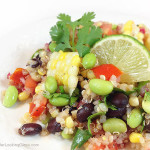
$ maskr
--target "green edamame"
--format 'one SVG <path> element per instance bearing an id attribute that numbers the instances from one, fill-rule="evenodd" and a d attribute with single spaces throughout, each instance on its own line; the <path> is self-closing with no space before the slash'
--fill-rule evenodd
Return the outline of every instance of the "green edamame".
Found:
<path id="1" fill-rule="evenodd" d="M 111 93 L 113 89 L 113 86 L 111 82 L 109 81 L 107 81 L 99 79 L 91 79 L 89 83 L 89 88 L 90 86 L 91 91 L 99 95 L 106 95 Z"/>
<path id="2" fill-rule="evenodd" d="M 18 90 L 15 88 L 17 87 L 11 86 L 10 85 L 6 91 L 5 96 L 3 102 L 3 104 L 5 107 L 9 107 L 13 106 L 16 102 L 18 97 Z"/>
<path id="3" fill-rule="evenodd" d="M 65 106 L 69 104 L 69 99 L 68 98 L 60 97 L 54 97 L 50 99 L 49 98 L 49 102 L 54 106 Z"/>
<path id="4" fill-rule="evenodd" d="M 133 109 L 130 113 L 128 118 L 127 119 L 127 124 L 132 128 L 136 128 L 137 127 L 142 123 L 143 119 L 142 113 L 140 109 L 134 108 L 136 109 Z"/>
<path id="5" fill-rule="evenodd" d="M 73 134 L 65 134 L 63 130 L 61 133 L 61 134 L 64 139 L 72 139 L 73 138 Z"/>
<path id="6" fill-rule="evenodd" d="M 107 119 L 106 122 L 103 123 L 103 127 L 104 131 L 107 131 L 112 133 L 116 132 L 123 133 L 127 131 L 127 127 L 125 122 L 123 120 L 116 118 L 109 118 L 111 119 Z"/>
<path id="7" fill-rule="evenodd" d="M 45 88 L 50 94 L 51 92 L 51 94 L 56 92 L 57 88 L 57 82 L 55 78 L 51 76 L 48 76 L 45 83 Z"/>
<path id="8" fill-rule="evenodd" d="M 55 42 L 51 42 L 49 45 L 49 48 L 51 52 L 54 52 L 57 45 Z"/>
<path id="9" fill-rule="evenodd" d="M 143 100 L 142 103 L 142 107 L 145 112 L 149 114 L 150 114 L 150 101 L 147 101 Z"/>
<path id="10" fill-rule="evenodd" d="M 82 62 L 83 66 L 85 69 L 89 69 L 93 68 L 96 62 L 96 56 L 92 53 L 88 53 L 90 54 L 86 54 L 83 58 Z"/>

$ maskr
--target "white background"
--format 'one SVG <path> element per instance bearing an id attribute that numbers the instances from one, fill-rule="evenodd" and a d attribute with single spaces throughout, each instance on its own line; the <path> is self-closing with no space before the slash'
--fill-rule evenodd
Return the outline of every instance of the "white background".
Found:
<path id="1" fill-rule="evenodd" d="M 39 46 L 43 46 L 45 42 L 49 42 L 50 38 L 48 33 L 51 26 L 55 24 L 56 20 L 56 16 L 60 13 L 67 13 L 75 18 L 79 18 L 84 12 L 93 11 L 96 13 L 96 20 L 103 20 L 112 22 L 123 23 L 129 20 L 133 20 L 137 23 L 142 23 L 146 24 L 150 27 L 150 0 L 73 0 L 8 0 L 0 0 L 0 91 L 6 88 L 6 76 L 9 71 L 13 72 L 16 67 L 24 67 L 27 61 L 31 55 Z M 29 144 L 31 143 L 40 144 L 38 148 L 35 148 L 35 150 L 69 150 L 71 142 L 64 141 L 59 137 L 54 137 L 53 135 L 46 137 L 42 137 L 37 136 L 33 138 L 33 137 L 24 138 L 19 136 L 16 132 L 18 127 L 20 126 L 19 121 L 20 117 L 22 117 L 24 113 L 28 111 L 28 104 L 24 106 L 24 104 L 18 103 L 13 107 L 9 109 L 4 108 L 0 102 L 0 143 L 25 143 Z M 0 150 L 20 150 L 26 150 L 29 149 L 25 147 L 21 148 L 12 147 L 14 148 L 5 148 L 0 146 Z M 34 150 L 31 146 L 30 150 Z"/>
<path id="2" fill-rule="evenodd" d="M 136 16 L 144 20 L 144 17 L 148 14 L 150 14 L 150 1 L 148 0 L 0 0 L 0 37 L 12 30 L 17 28 L 25 24 L 27 24 L 33 21 L 35 21 L 40 20 L 44 18 L 48 18 L 51 19 L 51 16 L 56 16 L 61 12 L 65 12 L 76 17 L 78 17 L 80 13 L 81 14 L 88 11 L 93 11 L 101 17 L 98 19 L 105 19 L 105 12 L 110 12 L 110 14 L 115 13 L 114 18 L 111 20 L 117 20 L 118 15 L 124 15 L 129 14 L 130 11 L 130 15 L 128 15 L 127 19 L 132 19 L 136 20 Z M 100 11 L 103 10 L 103 12 Z"/>

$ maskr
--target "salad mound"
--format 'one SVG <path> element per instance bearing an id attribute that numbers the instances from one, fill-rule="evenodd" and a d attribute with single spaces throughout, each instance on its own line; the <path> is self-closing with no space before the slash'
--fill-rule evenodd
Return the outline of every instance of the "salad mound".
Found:
<path id="1" fill-rule="evenodd" d="M 31 57 L 27 63 L 26 68 L 18 68 L 12 73 L 8 73 L 7 77 L 9 81 L 9 86 L 4 95 L 3 104 L 6 107 L 12 107 L 18 101 L 25 101 L 29 104 L 29 108 L 22 118 L 22 125 L 18 130 L 19 135 L 27 136 L 39 134 L 41 135 L 58 134 L 65 139 L 72 139 L 71 150 L 83 147 L 86 150 L 122 150 L 143 149 L 148 150 L 150 147 L 150 62 L 150 31 L 145 25 L 141 24 L 137 25 L 132 21 L 128 21 L 124 24 L 114 24 L 102 21 L 96 22 L 91 21 L 95 18 L 94 12 L 88 12 L 76 21 L 72 21 L 70 16 L 65 14 L 59 14 L 57 23 L 50 30 L 51 42 L 46 43 L 44 47 L 37 50 Z M 44 127 L 42 128 L 41 123 Z"/>

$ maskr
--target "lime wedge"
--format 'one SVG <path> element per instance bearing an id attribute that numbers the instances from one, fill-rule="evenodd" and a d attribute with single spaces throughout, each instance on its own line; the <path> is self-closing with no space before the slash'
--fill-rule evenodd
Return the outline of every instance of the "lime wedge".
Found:
<path id="1" fill-rule="evenodd" d="M 130 36 L 126 35 L 111 35 L 113 36 L 108 36 L 102 39 L 101 41 L 97 42 L 91 50 L 91 52 L 95 54 L 98 59 L 100 65 L 101 64 L 113 64 L 120 69 L 123 73 L 123 75 L 121 75 L 121 82 L 137 82 L 150 80 L 150 54 L 149 52 L 144 45 L 137 40 Z"/>

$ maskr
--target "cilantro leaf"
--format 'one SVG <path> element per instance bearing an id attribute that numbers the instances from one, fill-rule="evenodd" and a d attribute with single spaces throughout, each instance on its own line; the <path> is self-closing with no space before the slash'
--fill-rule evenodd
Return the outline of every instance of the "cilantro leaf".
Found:
<path id="1" fill-rule="evenodd" d="M 73 141 L 71 146 L 71 150 L 75 150 L 76 148 L 80 148 L 91 136 L 91 135 L 88 130 L 84 130 L 78 129 L 73 139 Z"/>
<path id="2" fill-rule="evenodd" d="M 88 129 L 90 134 L 93 134 L 91 132 L 90 125 L 92 121 L 92 119 L 96 118 L 98 116 L 107 114 L 104 112 L 99 112 L 97 113 L 96 113 L 92 115 L 91 114 L 88 118 Z"/>
<path id="3" fill-rule="evenodd" d="M 55 26 L 51 27 L 50 32 L 51 37 L 54 42 L 55 40 L 57 44 L 58 44 L 63 34 L 63 26 L 62 25 L 57 23 Z"/>
<path id="4" fill-rule="evenodd" d="M 67 48 L 71 48 L 69 40 L 69 34 L 70 36 L 69 29 L 65 26 L 67 25 L 63 25 L 63 33 L 60 35 L 62 36 L 57 39 L 56 44 L 58 44 L 56 47 L 55 51 L 56 49 L 56 51 L 63 50 L 63 51 Z"/>
<path id="5" fill-rule="evenodd" d="M 95 13 L 93 12 L 87 12 L 89 13 L 84 13 L 84 14 L 78 21 L 80 25 L 85 26 L 91 26 L 93 23 L 91 20 L 95 18 Z"/>
<path id="6" fill-rule="evenodd" d="M 117 110 L 116 106 L 112 105 L 111 103 L 107 101 L 107 96 L 104 97 L 104 102 L 106 106 L 107 104 L 107 107 L 113 110 Z"/>
<path id="7" fill-rule="evenodd" d="M 60 13 L 57 18 L 59 19 L 59 22 L 57 23 L 66 24 L 70 24 L 71 22 L 71 17 L 70 16 L 63 13 Z"/>
<path id="8" fill-rule="evenodd" d="M 119 88 L 114 88 L 113 91 L 119 92 L 123 93 L 128 96 L 133 93 L 137 91 L 135 89 L 131 91 L 125 91 Z"/>
<path id="9" fill-rule="evenodd" d="M 64 51 L 67 49 L 71 49 L 72 51 L 76 51 L 76 48 L 80 56 L 81 57 L 82 57 L 88 53 L 90 52 L 90 48 L 102 37 L 102 33 L 101 29 L 94 26 L 92 20 L 95 16 L 95 13 L 93 12 L 90 12 L 86 13 L 79 19 L 73 22 L 72 20 L 71 22 L 71 17 L 68 15 L 62 13 L 57 16 L 58 20 L 57 24 L 50 29 L 50 33 L 52 40 L 56 42 L 57 45 L 55 51 L 63 50 Z M 77 35 L 74 33 L 78 32 Z"/>
<path id="10" fill-rule="evenodd" d="M 86 40 L 86 44 L 90 45 L 91 48 L 97 41 L 99 41 L 102 37 L 102 31 L 99 27 L 93 26 L 91 28 L 90 34 L 89 32 L 88 36 Z"/>
<path id="11" fill-rule="evenodd" d="M 139 82 L 137 87 L 133 88 L 139 93 L 141 89 L 141 88 L 147 84 L 149 82 L 150 82 L 150 81 L 142 81 L 143 82 Z"/>
<path id="12" fill-rule="evenodd" d="M 93 26 L 89 29 L 89 27 L 87 26 L 79 30 L 77 35 L 78 37 L 78 41 L 76 47 L 77 50 L 80 56 L 81 57 L 82 57 L 88 53 L 90 52 L 90 47 L 94 46 L 92 45 L 94 44 L 99 40 L 100 40 L 102 34 L 101 34 L 102 32 L 100 28 L 95 28 L 97 27 Z"/>

